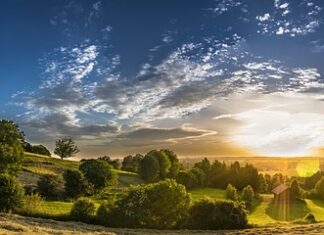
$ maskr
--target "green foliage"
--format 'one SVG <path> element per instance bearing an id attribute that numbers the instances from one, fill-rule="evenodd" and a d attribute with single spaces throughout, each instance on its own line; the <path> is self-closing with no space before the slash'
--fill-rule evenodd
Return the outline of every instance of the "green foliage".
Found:
<path id="1" fill-rule="evenodd" d="M 177 176 L 176 181 L 181 184 L 185 186 L 187 189 L 191 189 L 197 186 L 198 184 L 198 179 L 197 177 L 193 172 L 189 171 L 180 171 Z"/>
<path id="2" fill-rule="evenodd" d="M 301 190 L 298 184 L 297 180 L 293 180 L 290 187 L 290 198 L 293 199 L 297 199 L 301 197 Z"/>
<path id="3" fill-rule="evenodd" d="M 121 169 L 125 171 L 128 171 L 138 173 L 139 171 L 140 164 L 143 158 L 144 157 L 140 154 L 136 154 L 135 156 L 130 155 L 123 158 L 122 165 Z"/>
<path id="4" fill-rule="evenodd" d="M 259 184 L 258 182 L 258 187 L 256 191 L 259 193 L 264 193 L 268 192 L 269 188 L 268 188 L 269 186 L 263 175 L 264 174 L 259 174 L 258 178 Z"/>
<path id="5" fill-rule="evenodd" d="M 114 210 L 115 205 L 115 201 L 114 200 L 112 201 L 104 201 L 100 206 L 97 211 L 97 220 L 100 224 L 105 225 L 109 225 L 109 221 L 113 208 Z"/>
<path id="6" fill-rule="evenodd" d="M 0 174 L 0 212 L 9 212 L 13 209 L 20 206 L 22 201 L 22 198 L 24 194 L 23 188 L 21 186 L 13 176 L 6 174 Z"/>
<path id="7" fill-rule="evenodd" d="M 233 186 L 230 184 L 229 184 L 226 189 L 226 198 L 231 200 L 236 201 L 238 200 L 237 189 Z"/>
<path id="8" fill-rule="evenodd" d="M 55 175 L 43 175 L 39 180 L 37 183 L 38 188 L 38 192 L 39 192 L 41 196 L 48 198 L 56 198 L 60 196 L 61 196 L 62 191 L 63 187 L 63 183 L 59 177 Z"/>
<path id="9" fill-rule="evenodd" d="M 23 150 L 22 144 L 24 141 L 24 136 L 23 132 L 19 130 L 18 126 L 11 121 L 5 120 L 0 120 L 0 172 L 2 173 L 15 174 L 21 167 L 24 155 Z"/>
<path id="10" fill-rule="evenodd" d="M 324 176 L 316 183 L 315 188 L 315 190 L 320 199 L 324 199 Z"/>
<path id="11" fill-rule="evenodd" d="M 112 167 L 105 161 L 104 161 L 92 159 L 88 160 L 83 160 L 79 168 L 80 170 L 84 175 L 88 182 L 93 186 L 96 191 L 99 191 L 106 187 L 110 185 L 113 185 L 117 183 L 117 176 Z"/>
<path id="12" fill-rule="evenodd" d="M 122 164 L 119 159 L 112 159 L 111 157 L 107 156 L 101 156 L 103 157 L 99 157 L 98 160 L 102 160 L 105 161 L 113 167 L 113 168 L 118 170 L 121 169 Z"/>
<path id="13" fill-rule="evenodd" d="M 225 201 L 206 199 L 197 202 L 190 208 L 189 212 L 189 216 L 186 227 L 193 229 L 234 229 L 245 228 L 247 225 L 247 215 L 242 205 L 236 202 L 230 201 Z"/>
<path id="14" fill-rule="evenodd" d="M 87 222 L 91 221 L 94 217 L 96 212 L 96 208 L 94 203 L 91 199 L 87 198 L 79 198 L 73 205 L 71 211 L 71 216 L 75 219 L 80 221 Z"/>
<path id="15" fill-rule="evenodd" d="M 37 193 L 33 193 L 29 195 L 25 195 L 23 198 L 21 206 L 15 211 L 18 213 L 24 215 L 30 215 L 28 216 L 38 215 L 43 213 L 47 213 L 45 211 L 44 202 L 43 198 Z"/>
<path id="16" fill-rule="evenodd" d="M 82 174 L 79 170 L 71 170 L 69 169 L 65 171 L 63 175 L 64 181 L 65 181 L 64 186 L 66 194 L 70 197 L 75 198 L 85 195 L 87 190 L 87 184 Z"/>
<path id="17" fill-rule="evenodd" d="M 79 150 L 72 139 L 68 138 L 63 138 L 63 139 L 56 140 L 54 153 L 59 156 L 63 159 L 66 158 L 71 157 L 77 153 L 79 152 Z"/>
<path id="18" fill-rule="evenodd" d="M 156 183 L 132 188 L 127 195 L 116 203 L 116 207 L 112 211 L 110 218 L 112 221 L 110 222 L 110 226 L 134 227 L 153 228 L 166 229 L 175 227 L 179 221 L 182 221 L 186 216 L 188 208 L 190 204 L 190 197 L 184 186 L 178 184 L 173 180 L 168 180 L 170 179 Z"/>
<path id="19" fill-rule="evenodd" d="M 245 187 L 242 192 L 242 200 L 246 202 L 252 202 L 254 198 L 254 192 L 253 188 L 249 185 Z"/>
<path id="20" fill-rule="evenodd" d="M 140 163 L 139 169 L 139 173 L 141 177 L 145 180 L 152 182 L 169 178 L 175 178 L 180 168 L 180 164 L 178 159 L 175 153 L 169 150 L 153 150 L 147 153 Z"/>
<path id="21" fill-rule="evenodd" d="M 43 145 L 32 145 L 29 143 L 25 141 L 24 140 L 23 147 L 25 152 L 33 153 L 47 156 L 51 156 L 51 154 L 49 150 Z"/>
<path id="22" fill-rule="evenodd" d="M 139 174 L 143 179 L 148 181 L 151 182 L 157 181 L 159 177 L 160 173 L 160 167 L 158 159 L 152 155 L 148 155 L 148 153 L 143 159 L 141 162 L 139 169 Z"/>
<path id="23" fill-rule="evenodd" d="M 306 177 L 304 183 L 304 187 L 307 189 L 313 189 L 318 181 L 323 177 L 323 172 L 317 171 L 319 172 L 317 172 L 311 176 L 310 177 Z"/>

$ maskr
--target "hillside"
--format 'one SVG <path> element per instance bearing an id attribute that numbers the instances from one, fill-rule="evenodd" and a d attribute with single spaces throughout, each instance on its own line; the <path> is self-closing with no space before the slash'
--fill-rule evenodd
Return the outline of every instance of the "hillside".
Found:
<path id="1" fill-rule="evenodd" d="M 88 235 L 92 234 L 103 235 L 124 234 L 131 235 L 160 234 L 179 235 L 185 234 L 188 235 L 192 234 L 203 235 L 219 234 L 220 235 L 239 235 L 256 234 L 260 235 L 279 234 L 283 234 L 287 235 L 291 234 L 309 234 L 318 235 L 324 233 L 324 223 L 313 224 L 309 225 L 300 225 L 279 227 L 256 228 L 241 230 L 230 230 L 226 231 L 218 230 L 216 234 L 215 231 L 198 231 L 194 230 L 190 231 L 186 230 L 155 230 L 133 229 L 124 229 L 108 228 L 100 226 L 86 224 L 78 222 L 63 222 L 37 218 L 33 218 L 7 214 L 0 214 L 0 234 L 13 235 L 24 235 L 35 234 L 52 235 L 56 234 L 67 235 L 74 235 L 81 234 Z"/>

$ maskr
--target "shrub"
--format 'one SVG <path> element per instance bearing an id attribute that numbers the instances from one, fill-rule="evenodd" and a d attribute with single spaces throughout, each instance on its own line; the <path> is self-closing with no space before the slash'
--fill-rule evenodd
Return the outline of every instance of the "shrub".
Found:
<path id="1" fill-rule="evenodd" d="M 318 198 L 324 199 L 324 176 L 316 183 L 315 188 L 315 190 L 317 194 L 320 197 Z"/>
<path id="2" fill-rule="evenodd" d="M 56 198 L 60 196 L 62 192 L 63 187 L 63 183 L 59 177 L 54 175 L 45 175 L 41 177 L 37 183 L 38 188 L 38 192 L 43 196 L 49 198 Z"/>
<path id="3" fill-rule="evenodd" d="M 81 164 L 79 168 L 84 175 L 88 182 L 91 183 L 96 191 L 100 191 L 101 190 L 107 186 L 115 184 L 117 181 L 117 176 L 112 167 L 105 161 L 91 159 L 89 160 L 84 160 Z"/>
<path id="4" fill-rule="evenodd" d="M 232 201 L 221 201 L 208 199 L 204 199 L 197 202 L 190 208 L 189 213 L 189 217 L 187 223 L 187 228 L 198 229 L 234 229 L 245 228 L 247 225 L 247 215 L 242 205 L 236 202 Z"/>
<path id="5" fill-rule="evenodd" d="M 77 170 L 66 170 L 63 175 L 64 181 L 65 181 L 64 186 L 67 196 L 74 198 L 76 198 L 86 194 L 87 186 L 86 182 L 81 172 Z"/>
<path id="6" fill-rule="evenodd" d="M 310 213 L 308 213 L 303 219 L 310 223 L 316 223 L 316 220 L 314 214 Z"/>
<path id="7" fill-rule="evenodd" d="M 109 221 L 107 220 L 111 217 L 111 213 L 112 211 L 115 206 L 114 202 L 104 201 L 100 206 L 97 211 L 97 220 L 100 224 L 105 225 L 109 225 Z"/>
<path id="8" fill-rule="evenodd" d="M 154 228 L 164 229 L 173 228 L 186 217 L 190 203 L 190 196 L 186 191 L 184 186 L 177 183 L 173 180 L 167 180 L 142 186 L 133 187 L 126 196 L 117 202 L 115 207 L 112 211 L 109 224 L 111 226 Z"/>
<path id="9" fill-rule="evenodd" d="M 254 192 L 253 188 L 250 185 L 246 186 L 244 189 L 243 187 L 242 196 L 242 200 L 246 202 L 252 202 L 254 197 Z"/>
<path id="10" fill-rule="evenodd" d="M 299 186 L 297 180 L 293 180 L 290 187 L 290 198 L 294 200 L 295 199 L 301 198 L 301 191 Z"/>
<path id="11" fill-rule="evenodd" d="M 24 215 L 38 215 L 44 213 L 45 213 L 44 202 L 43 198 L 38 194 L 36 192 L 35 194 L 25 195 L 22 201 L 22 203 L 20 207 L 17 210 L 18 213 Z"/>
<path id="12" fill-rule="evenodd" d="M 20 206 L 22 201 L 23 193 L 24 195 L 23 189 L 21 186 L 14 177 L 7 174 L 0 174 L 0 212 L 9 212 L 13 209 Z"/>
<path id="13" fill-rule="evenodd" d="M 83 198 L 79 199 L 74 203 L 72 208 L 71 211 L 71 216 L 75 219 L 79 221 L 87 222 L 91 221 L 94 217 L 96 210 L 96 209 L 95 205 L 93 201 L 87 198 Z"/>
<path id="14" fill-rule="evenodd" d="M 229 184 L 226 189 L 226 198 L 231 200 L 236 201 L 238 200 L 237 191 L 237 189 L 233 186 L 230 184 Z"/>

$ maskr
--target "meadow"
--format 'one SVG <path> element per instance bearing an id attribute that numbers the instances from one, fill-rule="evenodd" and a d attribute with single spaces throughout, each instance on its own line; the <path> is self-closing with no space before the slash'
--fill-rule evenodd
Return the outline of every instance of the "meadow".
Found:
<path id="1" fill-rule="evenodd" d="M 286 225 L 295 223 L 309 213 L 312 213 L 315 217 L 317 221 L 324 221 L 324 201 L 316 199 L 307 199 L 303 202 L 290 204 L 288 212 L 284 215 L 280 216 L 280 208 L 277 208 L 272 202 L 273 194 L 261 194 L 258 198 L 253 200 L 253 205 L 248 215 L 249 223 L 254 226 L 276 226 L 279 224 Z M 36 154 L 26 153 L 26 155 L 23 166 L 23 170 L 19 173 L 19 180 L 24 184 L 36 188 L 37 182 L 42 175 L 49 174 L 61 175 L 66 169 L 77 169 L 79 165 L 79 162 L 67 160 L 62 160 L 48 157 Z M 110 196 L 117 196 L 126 192 L 129 186 L 134 185 L 143 184 L 144 182 L 136 173 L 119 170 L 113 170 L 118 174 L 119 180 L 118 184 L 106 190 L 102 193 L 92 198 L 96 203 L 97 208 L 102 198 L 106 198 Z M 69 214 L 73 205 L 73 201 L 56 201 L 46 200 L 43 208 L 48 217 L 53 217 L 53 218 Z M 207 197 L 214 199 L 225 199 L 226 190 L 214 188 L 204 188 L 196 188 L 188 191 L 190 194 L 193 201 L 198 201 Z"/>

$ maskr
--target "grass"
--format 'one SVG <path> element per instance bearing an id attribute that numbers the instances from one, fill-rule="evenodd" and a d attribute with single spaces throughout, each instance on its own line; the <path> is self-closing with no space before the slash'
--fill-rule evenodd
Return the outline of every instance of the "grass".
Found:
<path id="1" fill-rule="evenodd" d="M 194 201 L 198 201 L 205 198 L 205 197 L 209 197 L 213 199 L 225 199 L 225 190 L 221 189 L 209 188 L 199 188 L 191 190 L 190 189 L 191 196 L 193 200 Z"/>

